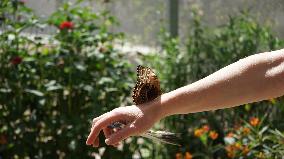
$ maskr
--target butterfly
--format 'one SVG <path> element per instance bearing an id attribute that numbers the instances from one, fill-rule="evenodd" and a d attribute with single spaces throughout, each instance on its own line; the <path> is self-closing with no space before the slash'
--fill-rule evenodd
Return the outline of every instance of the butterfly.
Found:
<path id="1" fill-rule="evenodd" d="M 145 103 L 146 103 L 158 97 L 162 94 L 161 92 L 159 79 L 158 78 L 151 68 L 139 65 L 138 67 L 137 65 L 137 81 L 135 86 L 133 90 L 133 96 L 132 94 L 133 102 L 137 105 Z"/>
<path id="2" fill-rule="evenodd" d="M 132 98 L 135 105 L 143 104 L 151 101 L 158 97 L 162 94 L 160 87 L 160 83 L 158 78 L 151 68 L 139 65 L 138 67 L 137 65 L 137 79 L 136 84 L 133 90 Z M 177 141 L 181 139 L 178 135 L 178 134 L 165 131 L 157 131 L 149 130 L 140 136 L 164 143 L 181 146 L 180 145 Z M 128 122 L 122 121 L 118 122 L 115 122 L 108 126 L 109 128 L 114 129 L 122 129 L 125 125 Z"/>
<path id="3" fill-rule="evenodd" d="M 139 65 L 138 67 L 137 65 L 137 79 L 136 84 L 133 90 L 133 96 L 132 94 L 133 101 L 136 105 L 143 104 L 151 101 L 158 97 L 162 94 L 159 80 L 157 76 L 153 71 L 151 68 Z M 157 131 L 149 130 L 141 136 L 157 141 L 161 141 L 159 142 L 175 145 L 179 145 L 177 141 L 180 139 L 177 134 L 165 131 Z"/>

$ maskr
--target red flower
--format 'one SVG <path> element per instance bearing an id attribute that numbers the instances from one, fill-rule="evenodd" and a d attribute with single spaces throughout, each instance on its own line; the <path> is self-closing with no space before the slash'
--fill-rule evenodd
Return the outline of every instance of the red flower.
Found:
<path id="1" fill-rule="evenodd" d="M 21 63 L 22 62 L 22 58 L 18 56 L 13 57 L 10 61 L 13 65 L 17 65 Z"/>
<path id="2" fill-rule="evenodd" d="M 73 29 L 74 25 L 72 22 L 68 21 L 65 21 L 61 23 L 59 27 L 61 30 L 68 29 Z"/>
<path id="3" fill-rule="evenodd" d="M 211 128 L 207 125 L 203 125 L 202 129 L 206 132 L 208 132 L 210 129 Z"/>

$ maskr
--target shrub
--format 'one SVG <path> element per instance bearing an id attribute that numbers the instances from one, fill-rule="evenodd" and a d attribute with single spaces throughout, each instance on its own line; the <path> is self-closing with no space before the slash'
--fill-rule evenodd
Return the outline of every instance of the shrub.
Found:
<path id="1" fill-rule="evenodd" d="M 3 29 L 0 38 L 0 119 L 0 153 L 3 158 L 79 158 L 91 158 L 93 152 L 99 152 L 85 145 L 85 141 L 90 129 L 90 120 L 94 117 L 121 105 L 126 105 L 129 100 L 133 74 L 129 64 L 124 56 L 113 48 L 113 42 L 122 38 L 122 34 L 111 33 L 108 28 L 116 23 L 115 19 L 106 12 L 100 13 L 93 13 L 89 7 L 80 7 L 79 1 L 77 5 L 66 3 L 46 21 L 42 21 L 35 16 L 31 10 L 27 8 L 22 1 L 14 0 L 5 0 L 0 2 Z M 45 29 L 45 26 L 55 28 L 56 32 L 50 36 L 47 43 L 42 42 L 46 37 L 37 35 L 33 37 L 29 35 L 25 37 L 24 33 L 27 29 L 34 28 Z M 105 154 L 110 156 L 111 152 L 116 152 L 118 158 L 125 158 L 126 153 L 108 147 Z"/>

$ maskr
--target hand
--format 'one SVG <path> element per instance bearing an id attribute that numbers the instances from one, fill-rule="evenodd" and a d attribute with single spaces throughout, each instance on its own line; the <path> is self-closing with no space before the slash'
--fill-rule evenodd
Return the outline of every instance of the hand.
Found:
<path id="1" fill-rule="evenodd" d="M 121 141 L 131 136 L 136 136 L 142 134 L 151 128 L 154 124 L 156 122 L 161 119 L 161 116 L 158 109 L 153 105 L 145 105 L 141 106 L 131 105 L 133 106 L 120 107 L 113 110 L 98 117 L 93 119 L 91 131 L 87 139 L 86 144 L 88 145 L 92 145 L 95 147 L 99 147 L 99 140 L 98 136 L 100 131 L 103 130 L 106 139 L 105 141 L 107 145 L 111 145 L 115 146 Z M 115 131 L 107 126 L 115 122 L 121 122 L 127 124 L 121 130 Z"/>

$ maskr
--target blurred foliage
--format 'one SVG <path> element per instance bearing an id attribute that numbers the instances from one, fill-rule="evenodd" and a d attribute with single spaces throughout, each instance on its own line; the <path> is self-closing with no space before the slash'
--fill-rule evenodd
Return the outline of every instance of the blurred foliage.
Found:
<path id="1" fill-rule="evenodd" d="M 202 23 L 202 18 L 197 8 L 192 8 L 193 19 L 189 28 L 190 32 L 186 42 L 182 42 L 177 38 L 171 38 L 169 34 L 163 28 L 160 35 L 161 49 L 160 53 L 154 53 L 146 56 L 144 59 L 154 67 L 161 80 L 163 90 L 167 92 L 188 84 L 205 77 L 210 74 L 240 59 L 256 53 L 279 49 L 284 43 L 272 34 L 270 27 L 259 24 L 256 19 L 247 12 L 243 11 L 238 16 L 230 17 L 228 22 L 215 28 L 207 28 Z M 191 114 L 168 117 L 163 122 L 163 127 L 173 131 L 182 133 L 182 148 L 177 148 L 170 146 L 161 146 L 160 149 L 166 149 L 154 158 L 172 158 L 177 154 L 176 158 L 182 157 L 187 158 L 181 154 L 191 153 L 194 158 L 228 158 L 224 145 L 225 145 L 224 138 L 228 130 L 238 124 L 244 124 L 240 121 L 249 119 L 252 116 L 268 116 L 264 123 L 268 125 L 272 129 L 284 130 L 284 126 L 281 120 L 284 114 L 283 99 L 272 99 L 273 102 L 266 101 L 250 104 L 236 108 Z M 201 140 L 194 138 L 194 129 L 205 123 L 210 126 L 218 135 L 217 139 L 208 143 L 205 137 Z M 276 158 L 281 157 L 281 153 L 277 154 L 270 151 L 271 155 L 275 154 Z M 276 138 L 281 136 L 280 131 Z M 258 142 L 255 140 L 250 138 L 251 141 Z M 235 156 L 235 158 L 241 158 L 241 156 Z M 261 145 L 265 143 L 257 143 Z M 253 150 L 257 152 L 262 151 Z"/>
<path id="2" fill-rule="evenodd" d="M 173 116 L 166 119 L 158 126 L 175 132 L 180 132 L 183 139 L 181 147 L 159 144 L 140 138 L 128 139 L 116 149 L 105 145 L 103 136 L 100 136 L 102 148 L 96 149 L 86 146 L 85 141 L 90 129 L 90 119 L 118 106 L 130 104 L 130 91 L 134 84 L 134 74 L 135 68 L 127 62 L 126 57 L 114 48 L 114 42 L 123 40 L 123 34 L 109 32 L 110 28 L 119 23 L 108 12 L 94 13 L 90 7 L 81 5 L 82 0 L 77 0 L 75 4 L 65 3 L 46 20 L 40 19 L 34 15 L 33 11 L 26 7 L 24 0 L 1 0 L 0 5 L 0 96 L 0 158 L 92 158 L 96 157 L 117 159 L 126 158 L 225 158 L 275 158 L 283 156 L 283 133 L 284 129 L 283 118 L 284 111 L 283 99 L 273 99 L 236 108 L 186 115 Z M 254 53 L 278 49 L 284 44 L 272 34 L 270 28 L 259 24 L 255 19 L 245 12 L 236 17 L 230 17 L 228 23 L 215 28 L 206 28 L 203 24 L 197 10 L 193 10 L 193 17 L 187 41 L 183 42 L 170 37 L 168 33 L 162 30 L 160 38 L 161 52 L 142 56 L 145 65 L 152 65 L 161 80 L 163 91 L 167 92 L 200 79 L 229 64 Z M 32 35 L 27 33 L 29 29 L 44 29 L 51 26 L 57 31 L 50 36 Z"/>
<path id="3" fill-rule="evenodd" d="M 2 141 L 0 145 L 0 157 L 5 158 L 79 158 L 91 158 L 93 152 L 98 152 L 98 150 L 86 146 L 85 141 L 90 129 L 90 119 L 123 104 L 128 104 L 134 76 L 132 69 L 124 56 L 113 48 L 113 41 L 123 38 L 122 34 L 111 33 L 108 28 L 116 23 L 115 19 L 106 12 L 100 13 L 93 13 L 89 7 L 80 7 L 80 4 L 72 4 L 66 3 L 46 21 L 40 21 L 25 5 L 25 1 L 12 0 L 4 0 L 0 2 L 1 11 L 0 60 L 0 120 L 0 137 Z M 44 29 L 46 27 L 53 27 L 57 30 L 55 34 L 47 37 L 36 35 L 25 34 L 26 30 L 30 28 Z M 107 155 L 115 153 L 119 159 L 129 154 L 107 146 L 105 151 Z M 125 145 L 126 151 L 131 151 L 130 144 Z M 42 42 L 48 37 L 47 43 Z"/>

